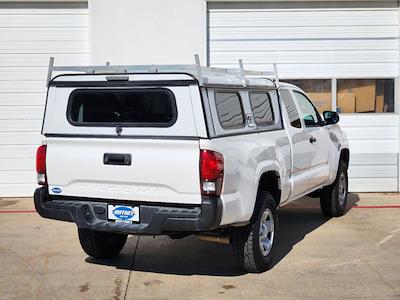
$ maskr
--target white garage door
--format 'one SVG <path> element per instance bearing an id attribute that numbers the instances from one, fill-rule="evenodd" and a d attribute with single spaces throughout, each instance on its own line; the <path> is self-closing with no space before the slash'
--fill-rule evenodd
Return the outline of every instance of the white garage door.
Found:
<path id="1" fill-rule="evenodd" d="M 390 80 L 399 76 L 399 10 L 397 1 L 333 2 L 271 3 L 210 3 L 208 7 L 209 20 L 208 37 L 208 59 L 211 66 L 228 67 L 237 67 L 238 58 L 243 59 L 246 69 L 271 70 L 271 63 L 278 63 L 279 77 L 289 79 L 349 79 L 386 78 Z M 400 191 L 399 165 L 399 114 L 343 114 L 341 123 L 348 135 L 351 150 L 350 187 L 352 191 Z"/>
<path id="2" fill-rule="evenodd" d="M 45 82 L 49 57 L 54 55 L 56 64 L 75 65 L 88 64 L 88 12 L 86 3 L 57 3 L 53 4 L 35 3 L 12 4 L 6 3 L 0 3 L 0 197 L 13 196 L 32 196 L 36 184 L 35 165 L 35 153 L 37 146 L 41 141 L 40 131 L 46 95 Z"/>
<path id="3" fill-rule="evenodd" d="M 270 69 L 270 63 L 278 63 L 280 77 L 285 78 L 344 78 L 348 77 L 367 78 L 372 74 L 376 77 L 393 77 L 398 76 L 399 58 L 399 11 L 397 2 L 364 2 L 358 3 L 349 1 L 344 3 L 339 2 L 298 4 L 294 3 L 284 4 L 244 4 L 238 3 L 209 5 L 209 63 L 214 66 L 237 66 L 237 59 L 242 58 L 247 68 L 263 70 Z"/>

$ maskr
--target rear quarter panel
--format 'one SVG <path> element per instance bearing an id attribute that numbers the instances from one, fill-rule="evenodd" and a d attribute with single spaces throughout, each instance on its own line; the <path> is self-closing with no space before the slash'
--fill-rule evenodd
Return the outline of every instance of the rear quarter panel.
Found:
<path id="1" fill-rule="evenodd" d="M 268 132 L 256 133 L 216 138 L 208 140 L 204 139 L 200 139 L 200 148 L 212 150 L 221 153 L 224 157 L 224 178 L 222 194 L 223 210 L 221 225 L 245 222 L 249 220 L 254 210 L 258 187 L 258 183 L 262 174 L 268 171 L 274 171 L 280 174 L 280 183 L 283 190 L 282 197 L 286 197 L 289 190 L 288 170 L 290 169 L 290 146 L 285 130 L 277 130 Z"/>

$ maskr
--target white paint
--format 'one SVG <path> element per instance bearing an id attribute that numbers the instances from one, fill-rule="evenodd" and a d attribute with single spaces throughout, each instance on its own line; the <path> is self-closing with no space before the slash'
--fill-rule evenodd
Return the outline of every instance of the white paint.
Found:
<path id="1" fill-rule="evenodd" d="M 56 64 L 64 64 L 71 65 L 88 63 L 88 11 L 83 4 L 66 4 L 60 3 L 56 5 L 43 3 L 5 4 L 0 3 L 0 196 L 31 196 L 36 186 L 35 161 L 35 154 L 37 146 L 41 141 L 40 129 L 42 122 L 44 104 L 46 99 L 46 83 L 47 67 L 50 56 L 55 56 Z"/>
<path id="2" fill-rule="evenodd" d="M 103 64 L 108 61 L 114 64 L 164 64 L 191 63 L 195 62 L 193 56 L 196 52 L 201 56 L 201 61 L 206 62 L 206 1 L 200 0 L 151 0 L 141 1 L 121 0 L 117 1 L 98 0 L 90 2 L 91 22 L 90 26 L 91 42 L 91 64 Z"/>
<path id="3" fill-rule="evenodd" d="M 391 234 L 389 235 L 384 238 L 379 242 L 377 244 L 378 247 L 384 244 L 388 241 L 393 238 L 393 234 Z"/>

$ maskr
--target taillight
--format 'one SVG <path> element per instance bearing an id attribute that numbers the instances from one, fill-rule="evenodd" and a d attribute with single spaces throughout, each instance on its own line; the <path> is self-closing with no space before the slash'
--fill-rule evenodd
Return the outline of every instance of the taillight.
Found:
<path id="1" fill-rule="evenodd" d="M 201 191 L 202 195 L 207 196 L 220 196 L 222 188 L 223 181 L 224 161 L 222 154 L 209 150 L 200 150 L 200 183 Z"/>
<path id="2" fill-rule="evenodd" d="M 37 180 L 39 185 L 45 185 L 47 184 L 46 173 L 46 145 L 41 145 L 37 150 L 36 158 L 36 162 Z"/>

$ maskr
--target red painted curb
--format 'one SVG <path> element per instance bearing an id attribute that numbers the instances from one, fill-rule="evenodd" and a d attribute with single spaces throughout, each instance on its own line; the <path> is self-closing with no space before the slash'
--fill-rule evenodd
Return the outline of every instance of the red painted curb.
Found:
<path id="1" fill-rule="evenodd" d="M 36 213 L 36 211 L 34 210 L 0 210 L 0 214 L 3 213 Z"/>
<path id="2" fill-rule="evenodd" d="M 358 206 L 354 206 L 351 208 L 358 208 L 362 209 L 367 208 L 365 209 L 370 208 L 382 209 L 389 208 L 400 208 L 400 205 L 371 205 L 367 206 L 369 205 L 362 206 L 364 205 L 360 205 Z"/>

